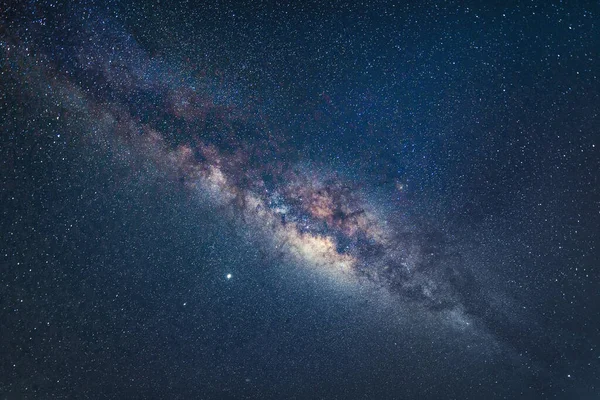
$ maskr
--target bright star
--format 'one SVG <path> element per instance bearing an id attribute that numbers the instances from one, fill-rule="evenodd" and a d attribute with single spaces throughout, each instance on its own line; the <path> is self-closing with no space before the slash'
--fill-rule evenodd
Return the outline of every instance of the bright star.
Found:
<path id="1" fill-rule="evenodd" d="M 232 274 L 230 273 L 229 272 L 226 276 L 227 279 L 231 279 L 232 278 Z"/>

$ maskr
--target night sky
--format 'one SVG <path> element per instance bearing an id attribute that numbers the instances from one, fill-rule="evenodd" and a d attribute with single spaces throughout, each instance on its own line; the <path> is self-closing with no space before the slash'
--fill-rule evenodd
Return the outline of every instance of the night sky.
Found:
<path id="1" fill-rule="evenodd" d="M 106 1 L 58 2 L 36 0 L 0 3 L 0 267 L 0 399 L 600 399 L 600 4 L 596 1 L 447 2 L 229 1 Z"/>

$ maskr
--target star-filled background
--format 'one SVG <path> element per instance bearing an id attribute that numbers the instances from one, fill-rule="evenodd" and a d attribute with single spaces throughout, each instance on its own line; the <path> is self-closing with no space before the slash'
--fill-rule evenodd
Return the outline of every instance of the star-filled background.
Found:
<path id="1" fill-rule="evenodd" d="M 5 2 L 0 7 L 0 205 L 0 397 L 8 399 L 88 398 L 243 399 L 547 399 L 597 399 L 600 395 L 600 285 L 599 280 L 600 172 L 600 8 L 597 2 L 397 2 L 135 1 Z"/>

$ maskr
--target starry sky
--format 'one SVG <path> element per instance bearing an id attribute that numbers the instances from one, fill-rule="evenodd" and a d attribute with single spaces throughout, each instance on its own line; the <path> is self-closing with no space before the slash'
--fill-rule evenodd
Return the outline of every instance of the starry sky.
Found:
<path id="1" fill-rule="evenodd" d="M 8 399 L 88 398 L 165 399 L 596 399 L 600 397 L 600 139 L 600 6 L 598 2 L 539 1 L 501 2 L 282 1 L 103 1 L 59 2 L 33 1 L 0 5 L 0 205 L 0 397 Z"/>

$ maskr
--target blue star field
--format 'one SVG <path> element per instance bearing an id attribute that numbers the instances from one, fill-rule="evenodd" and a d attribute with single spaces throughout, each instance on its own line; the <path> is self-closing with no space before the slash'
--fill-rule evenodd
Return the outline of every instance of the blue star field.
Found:
<path id="1" fill-rule="evenodd" d="M 0 201 L 2 208 L 0 250 L 0 397 L 8 399 L 149 399 L 592 399 L 600 397 L 600 179 L 600 59 L 599 8 L 597 2 L 317 2 L 222 1 L 214 2 L 148 2 L 136 1 L 9 2 L 0 7 Z"/>

